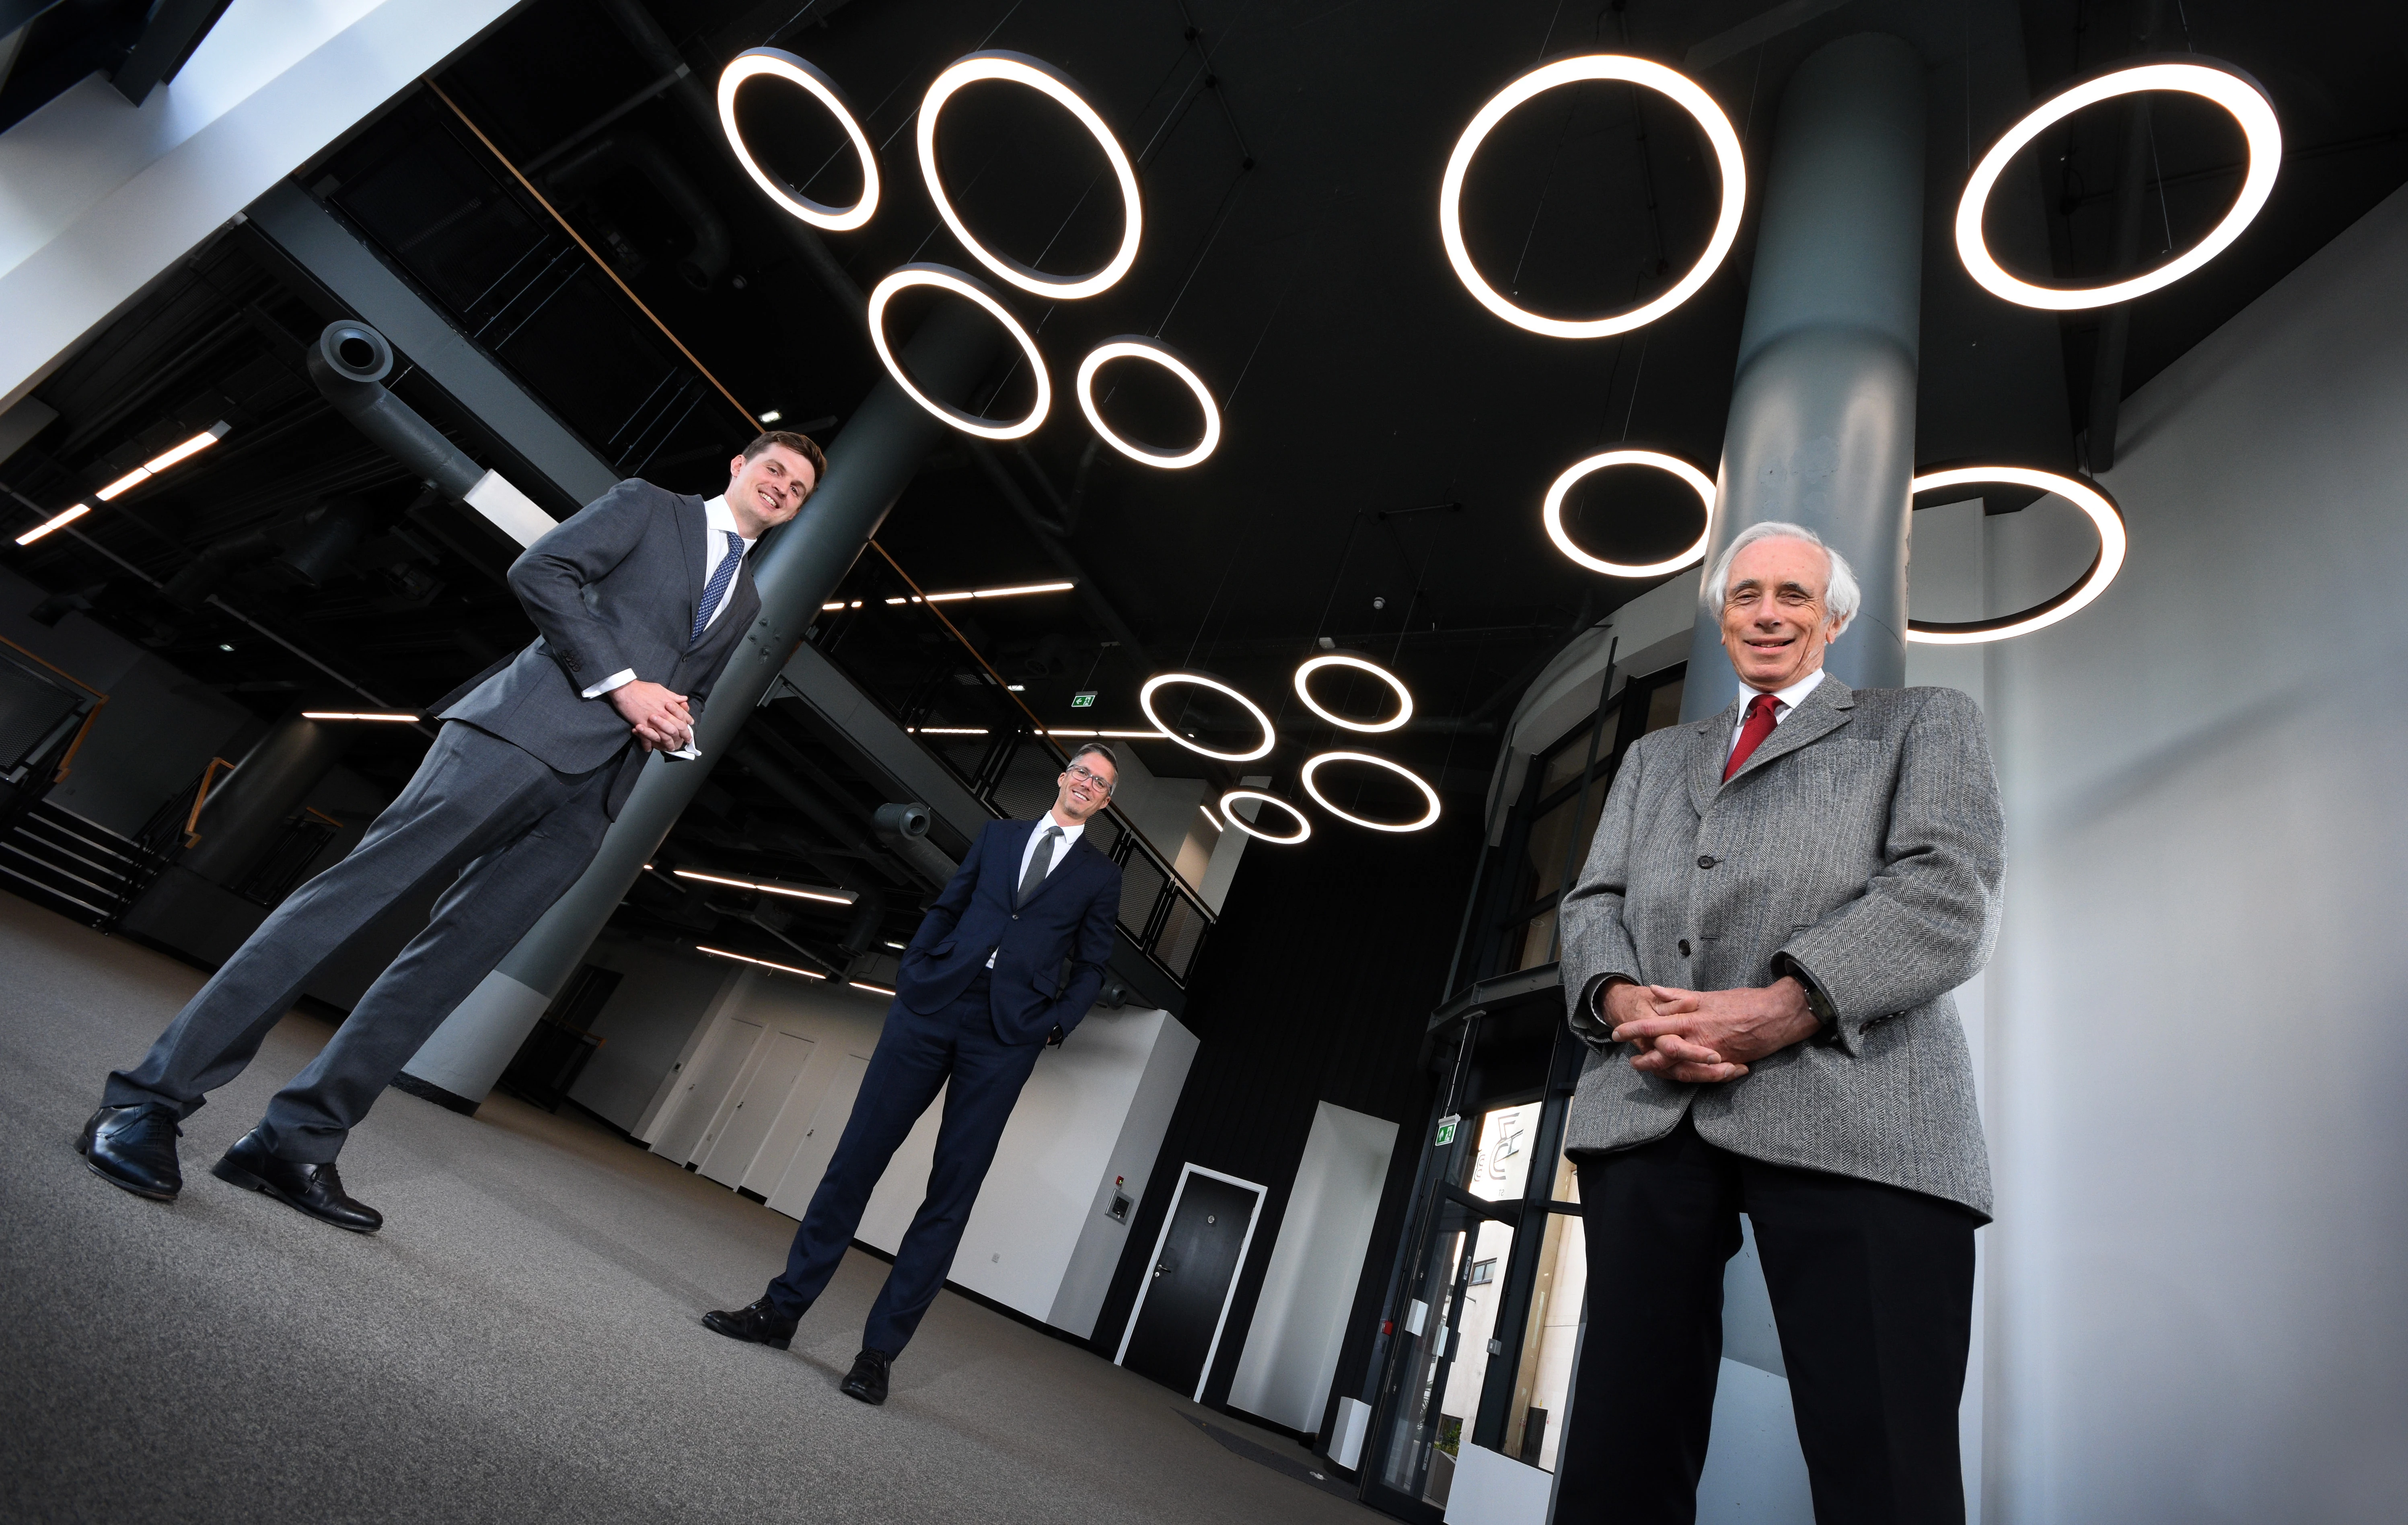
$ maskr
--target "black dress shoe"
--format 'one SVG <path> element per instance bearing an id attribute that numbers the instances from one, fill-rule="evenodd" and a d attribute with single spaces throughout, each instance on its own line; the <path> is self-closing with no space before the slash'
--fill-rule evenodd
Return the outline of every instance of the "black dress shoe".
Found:
<path id="1" fill-rule="evenodd" d="M 133 1194 L 158 1201 L 174 1201 L 182 1184 L 176 1140 L 180 1134 L 173 1109 L 164 1103 L 149 1102 L 133 1106 L 102 1106 L 89 1119 L 76 1144 L 93 1172 Z"/>
<path id="2" fill-rule="evenodd" d="M 888 1395 L 892 1358 L 883 1352 L 865 1347 L 858 1355 L 851 1370 L 840 1385 L 840 1389 L 845 1395 L 872 1405 L 882 1404 Z"/>
<path id="3" fill-rule="evenodd" d="M 798 1324 L 798 1318 L 782 1316 L 767 1296 L 740 1309 L 705 1313 L 701 1321 L 706 1328 L 724 1336 L 744 1342 L 760 1344 L 782 1350 L 787 1349 Z"/>
<path id="4" fill-rule="evenodd" d="M 229 1183 L 267 1194 L 307 1215 L 347 1230 L 363 1233 L 375 1232 L 383 1221 L 380 1213 L 346 1195 L 334 1162 L 307 1163 L 283 1160 L 271 1155 L 256 1129 L 236 1142 L 211 1169 L 211 1173 Z"/>

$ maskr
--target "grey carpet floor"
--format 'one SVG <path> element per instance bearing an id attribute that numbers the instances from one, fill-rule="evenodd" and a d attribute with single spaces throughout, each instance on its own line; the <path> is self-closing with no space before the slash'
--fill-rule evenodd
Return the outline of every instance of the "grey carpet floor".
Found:
<path id="1" fill-rule="evenodd" d="M 366 1520 L 1161 1522 L 1366 1521 L 1383 1518 L 1235 1453 L 1197 1427 L 1202 1411 L 1162 1388 L 948 1292 L 896 1369 L 894 1397 L 875 1410 L 837 1392 L 885 1266 L 851 1255 L 787 1354 L 727 1342 L 698 1327 L 700 1311 L 749 1302 L 781 1260 L 793 1222 L 593 1126 L 496 1097 L 470 1119 L 390 1091 L 343 1153 L 346 1185 L 388 1216 L 381 1234 L 351 1236 L 209 1177 L 206 1170 L 332 1030 L 303 1015 L 285 1019 L 251 1069 L 185 1125 L 186 1192 L 173 1205 L 142 1201 L 91 1176 L 71 1145 L 108 1069 L 134 1060 L 201 981 L 197 971 L 0 895 L 0 1519 L 32 1521 Z M 1213 1425 L 1303 1460 L 1294 1443 L 1212 1414 Z"/>

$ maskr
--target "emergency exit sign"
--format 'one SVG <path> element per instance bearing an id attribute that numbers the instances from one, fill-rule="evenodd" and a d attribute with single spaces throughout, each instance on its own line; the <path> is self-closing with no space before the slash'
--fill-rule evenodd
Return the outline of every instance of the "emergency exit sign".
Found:
<path id="1" fill-rule="evenodd" d="M 1081 691 L 1072 696 L 1071 708 L 1092 708 L 1097 697 L 1097 691 Z"/>
<path id="2" fill-rule="evenodd" d="M 1461 1120 L 1459 1113 L 1443 1116 L 1438 1123 L 1434 1146 L 1444 1147 L 1454 1143 Z"/>

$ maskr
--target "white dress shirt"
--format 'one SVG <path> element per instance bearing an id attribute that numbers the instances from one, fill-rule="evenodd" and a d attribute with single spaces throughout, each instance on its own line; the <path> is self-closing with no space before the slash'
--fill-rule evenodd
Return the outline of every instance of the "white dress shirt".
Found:
<path id="1" fill-rule="evenodd" d="M 1825 669 L 1818 669 L 1786 688 L 1775 691 L 1774 723 L 1777 727 L 1826 677 Z M 1740 722 L 1734 728 L 1726 755 L 1735 750 L 1745 726 L 1747 710 L 1754 697 L 1751 692 L 1749 702 L 1742 705 Z"/>
<path id="2" fill-rule="evenodd" d="M 1054 842 L 1051 858 L 1046 867 L 1046 878 L 1058 870 L 1083 833 L 1084 823 L 1065 826 L 1050 812 L 1037 822 L 1026 842 L 1013 881 L 1013 891 L 1016 897 L 1019 884 L 1025 878 L 1029 865 L 1039 842 L 1044 840 L 1048 827 L 1059 830 L 1062 836 Z M 985 967 L 991 970 L 995 967 L 996 954 L 992 952 Z"/>
<path id="3" fill-rule="evenodd" d="M 706 502 L 706 530 L 702 568 L 703 585 L 707 592 L 710 575 L 724 556 L 729 535 L 735 535 L 741 545 L 741 555 L 748 557 L 757 540 L 744 538 L 724 494 Z M 622 669 L 580 692 L 583 698 L 595 699 L 636 679 L 634 669 Z M 716 604 L 711 608 L 702 626 L 707 631 L 725 611 L 736 590 L 737 578 L 731 575 Z M 690 739 L 685 746 L 666 755 L 684 760 L 695 760 L 700 755 Z"/>

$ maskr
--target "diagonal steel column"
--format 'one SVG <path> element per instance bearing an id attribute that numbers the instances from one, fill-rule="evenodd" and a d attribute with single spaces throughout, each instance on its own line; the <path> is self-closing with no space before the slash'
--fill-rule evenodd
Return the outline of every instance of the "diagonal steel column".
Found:
<path id="1" fill-rule="evenodd" d="M 1764 200 L 1718 487 L 1718 506 L 1708 562 L 1748 525 L 1775 519 L 1811 526 L 1852 563 L 1865 596 L 1859 614 L 1830 650 L 1827 667 L 1851 686 L 1899 687 L 1904 681 L 1907 535 L 1914 461 L 1921 271 L 1925 109 L 1921 63 L 1912 47 L 1894 36 L 1865 33 L 1827 44 L 1800 65 L 1783 98 Z M 1718 642 L 1718 611 L 1700 606 L 1682 706 L 1684 720 L 1715 715 L 1735 698 L 1738 680 Z"/>
<path id="2" fill-rule="evenodd" d="M 401 1088 L 467 1113 L 480 1104 L 716 763 L 729 753 L 738 732 L 838 583 L 947 429 L 889 379 L 880 382 L 828 448 L 828 472 L 798 517 L 767 540 L 752 570 L 762 612 L 730 658 L 695 730 L 701 760 L 683 764 L 652 757 L 590 868 L 428 1040 L 394 1083 Z M 966 303 L 952 303 L 928 317 L 901 357 L 924 392 L 960 403 L 993 364 L 1004 340 L 996 324 Z"/>

